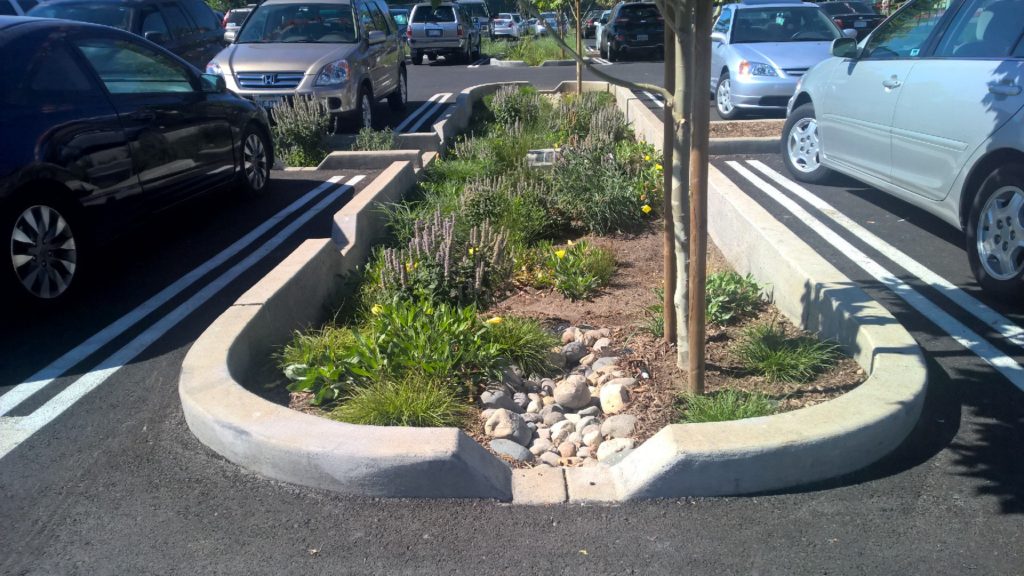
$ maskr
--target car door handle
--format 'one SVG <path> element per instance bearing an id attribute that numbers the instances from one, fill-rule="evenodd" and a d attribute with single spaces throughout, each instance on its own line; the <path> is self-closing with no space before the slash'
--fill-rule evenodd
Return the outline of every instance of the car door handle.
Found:
<path id="1" fill-rule="evenodd" d="M 902 82 L 898 80 L 896 76 L 892 76 L 891 78 L 883 81 L 882 84 L 885 88 L 890 89 L 894 89 L 900 87 L 902 84 Z"/>
<path id="2" fill-rule="evenodd" d="M 138 110 L 129 114 L 129 118 L 133 120 L 142 121 L 150 121 L 155 119 L 156 115 L 153 111 L 149 110 Z"/>
<path id="3" fill-rule="evenodd" d="M 1001 96 L 1019 96 L 1022 92 L 1022 87 L 1018 85 L 1010 83 L 993 83 L 989 85 L 988 89 L 990 93 Z"/>

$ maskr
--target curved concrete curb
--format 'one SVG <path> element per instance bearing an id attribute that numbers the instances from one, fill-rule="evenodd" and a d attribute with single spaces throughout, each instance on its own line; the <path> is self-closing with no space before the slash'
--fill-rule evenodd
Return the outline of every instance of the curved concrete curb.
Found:
<path id="1" fill-rule="evenodd" d="M 749 137 L 745 138 L 715 138 L 709 139 L 709 155 L 741 155 L 774 154 L 779 152 L 781 145 L 781 139 L 774 137 Z"/>

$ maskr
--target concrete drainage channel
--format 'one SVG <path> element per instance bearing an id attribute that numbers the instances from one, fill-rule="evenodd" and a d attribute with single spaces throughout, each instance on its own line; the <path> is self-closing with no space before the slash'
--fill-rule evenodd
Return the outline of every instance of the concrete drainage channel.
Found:
<path id="1" fill-rule="evenodd" d="M 510 469 L 458 428 L 429 429 L 351 425 L 304 414 L 259 398 L 242 385 L 262 361 L 296 329 L 321 323 L 344 275 L 364 262 L 384 226 L 378 204 L 397 201 L 415 185 L 419 171 L 468 126 L 474 102 L 498 89 L 498 83 L 470 88 L 459 94 L 451 115 L 437 123 L 420 150 L 379 153 L 333 153 L 321 166 L 335 169 L 387 166 L 371 184 L 335 215 L 330 239 L 308 240 L 228 309 L 197 340 L 183 362 L 179 390 L 186 422 L 199 441 L 234 463 L 273 479 L 358 496 L 496 499 L 521 504 L 612 502 L 665 497 L 735 495 L 789 488 L 849 473 L 876 461 L 897 446 L 916 424 L 924 399 L 927 372 L 919 347 L 906 330 L 884 309 L 712 167 L 709 191 L 709 224 L 712 238 L 739 273 L 751 272 L 762 285 L 771 286 L 775 305 L 796 323 L 840 343 L 869 375 L 865 383 L 842 397 L 812 407 L 773 416 L 721 423 L 669 425 L 612 467 Z M 628 90 L 597 82 L 586 82 L 585 90 L 612 92 L 639 137 L 659 147 L 663 128 L 654 113 Z M 556 92 L 574 90 L 574 83 L 565 83 Z"/>

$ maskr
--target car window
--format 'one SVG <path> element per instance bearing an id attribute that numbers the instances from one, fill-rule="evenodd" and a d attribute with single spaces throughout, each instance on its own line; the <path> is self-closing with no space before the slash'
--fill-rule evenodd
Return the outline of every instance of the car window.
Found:
<path id="1" fill-rule="evenodd" d="M 864 48 L 862 57 L 868 59 L 893 59 L 916 58 L 921 55 L 930 36 L 947 11 L 952 0 L 921 0 L 904 8 L 876 29 L 869 38 Z"/>
<path id="2" fill-rule="evenodd" d="M 395 22 L 398 26 L 403 27 L 408 24 L 408 14 L 404 12 L 400 11 L 392 11 L 391 14 Z"/>
<path id="3" fill-rule="evenodd" d="M 727 34 L 732 21 L 732 10 L 727 8 L 723 10 L 713 28 L 713 32 L 719 32 L 717 33 Z"/>
<path id="4" fill-rule="evenodd" d="M 63 19 L 93 23 L 128 30 L 131 19 L 131 10 L 127 7 L 114 4 L 95 4 L 61 3 L 56 3 L 40 5 L 33 9 L 29 15 L 38 17 Z M 0 0 L 4 4 L 7 0 Z"/>
<path id="5" fill-rule="evenodd" d="M 387 19 L 382 12 L 381 12 L 376 4 L 369 4 L 370 15 L 374 24 L 374 29 L 382 31 L 386 34 L 390 34 L 392 32 L 387 23 Z"/>
<path id="6" fill-rule="evenodd" d="M 731 43 L 762 43 L 812 41 L 830 41 L 840 37 L 840 32 L 824 12 L 816 7 L 774 7 L 768 8 L 736 10 L 732 31 Z"/>
<path id="7" fill-rule="evenodd" d="M 194 91 L 190 78 L 184 67 L 165 55 L 149 48 L 123 39 L 97 38 L 75 40 L 75 44 L 85 56 L 109 92 L 113 94 L 181 93 Z"/>
<path id="8" fill-rule="evenodd" d="M 236 43 L 353 43 L 357 39 L 354 15 L 350 4 L 336 3 L 316 4 L 286 4 L 262 5 L 256 8 L 238 35 Z"/>
<path id="9" fill-rule="evenodd" d="M 227 18 L 227 23 L 234 25 L 241 25 L 251 10 L 247 9 L 237 9 L 229 11 Z"/>
<path id="10" fill-rule="evenodd" d="M 219 24 L 217 18 L 210 7 L 200 0 L 183 0 L 182 5 L 186 9 L 201 32 L 208 32 L 219 28 Z"/>
<path id="11" fill-rule="evenodd" d="M 0 0 L 0 15 L 5 16 L 13 16 L 17 14 L 12 4 L 7 0 Z"/>
<path id="12" fill-rule="evenodd" d="M 27 73 L 22 77 L 7 77 L 9 82 L 3 101 L 10 104 L 38 106 L 61 105 L 75 105 L 84 101 L 103 98 L 99 88 L 92 82 L 71 53 L 62 43 L 47 42 L 35 54 L 27 68 Z"/>
<path id="13" fill-rule="evenodd" d="M 620 12 L 619 18 L 642 19 L 656 19 L 660 18 L 660 14 L 654 5 L 646 4 L 635 4 L 631 5 L 625 5 Z"/>
<path id="14" fill-rule="evenodd" d="M 875 14 L 876 12 L 870 5 L 860 2 L 826 2 L 819 5 L 825 12 L 831 16 L 846 14 Z"/>
<path id="15" fill-rule="evenodd" d="M 143 15 L 142 30 L 143 34 L 150 32 L 158 32 L 166 35 L 170 32 L 162 15 L 158 10 L 150 9 Z"/>
<path id="16" fill-rule="evenodd" d="M 189 21 L 182 10 L 178 6 L 171 4 L 164 4 L 160 7 L 173 37 L 180 38 L 193 34 L 195 31 L 193 24 Z"/>
<path id="17" fill-rule="evenodd" d="M 452 6 L 439 6 L 435 8 L 428 6 L 420 5 L 415 8 L 412 19 L 413 23 L 442 23 L 455 22 L 455 13 Z"/>
<path id="18" fill-rule="evenodd" d="M 1024 10 L 1020 9 L 1015 0 L 969 0 L 962 7 L 944 35 L 935 52 L 935 56 L 961 58 L 1005 58 L 1010 56 L 1024 29 Z"/>
<path id="19" fill-rule="evenodd" d="M 489 17 L 485 4 L 478 2 L 466 3 L 460 5 L 466 12 L 469 17 L 477 17 L 483 19 L 488 19 Z"/>

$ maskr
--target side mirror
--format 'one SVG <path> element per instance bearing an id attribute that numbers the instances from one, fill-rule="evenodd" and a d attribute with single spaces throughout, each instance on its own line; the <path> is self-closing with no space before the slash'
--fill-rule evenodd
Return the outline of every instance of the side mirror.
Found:
<path id="1" fill-rule="evenodd" d="M 386 34 L 382 31 L 377 30 L 373 30 L 368 32 L 367 39 L 368 44 L 373 45 L 378 44 L 384 42 L 386 38 Z"/>
<path id="2" fill-rule="evenodd" d="M 223 93 L 227 90 L 225 81 L 222 76 L 213 74 L 202 74 L 201 79 L 202 91 L 206 93 Z"/>
<path id="3" fill-rule="evenodd" d="M 714 43 L 726 43 L 726 35 L 721 32 L 711 32 L 711 41 Z"/>
<path id="4" fill-rule="evenodd" d="M 223 34 L 223 38 L 225 42 L 233 43 L 237 36 L 238 28 L 233 29 L 225 30 Z"/>
<path id="5" fill-rule="evenodd" d="M 166 41 L 166 37 L 163 32 L 153 31 L 144 32 L 144 37 L 148 40 L 156 44 L 162 44 Z"/>
<path id="6" fill-rule="evenodd" d="M 858 31 L 854 29 L 848 29 L 842 29 L 842 33 L 845 38 L 853 39 L 857 39 L 858 35 Z"/>
<path id="7" fill-rule="evenodd" d="M 833 41 L 831 48 L 831 54 L 835 57 L 847 59 L 857 59 L 859 55 L 858 45 L 855 39 L 848 38 L 841 38 Z"/>

